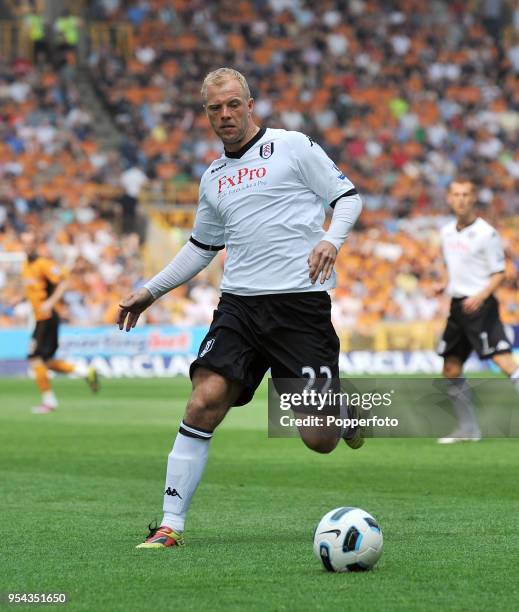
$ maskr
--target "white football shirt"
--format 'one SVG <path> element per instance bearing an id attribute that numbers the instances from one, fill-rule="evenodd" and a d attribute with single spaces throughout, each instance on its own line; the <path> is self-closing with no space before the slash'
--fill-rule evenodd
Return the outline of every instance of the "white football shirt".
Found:
<path id="1" fill-rule="evenodd" d="M 326 205 L 333 206 L 340 197 L 357 193 L 352 184 L 318 144 L 302 133 L 280 129 L 263 129 L 238 152 L 225 154 L 210 165 L 201 179 L 198 210 L 190 240 L 199 247 L 211 250 L 226 248 L 226 257 L 221 287 L 222 291 L 240 295 L 255 295 L 329 290 L 335 286 L 335 273 L 323 284 L 318 280 L 314 285 L 310 283 L 307 259 L 311 251 L 324 235 L 323 225 Z"/>
<path id="2" fill-rule="evenodd" d="M 478 217 L 472 224 L 458 231 L 456 227 L 456 221 L 450 222 L 441 229 L 441 238 L 443 254 L 447 267 L 449 280 L 447 288 L 447 293 L 453 297 L 469 297 L 478 293 L 489 283 L 491 274 L 505 271 L 505 262 L 503 246 L 498 232 L 486 221 Z"/>

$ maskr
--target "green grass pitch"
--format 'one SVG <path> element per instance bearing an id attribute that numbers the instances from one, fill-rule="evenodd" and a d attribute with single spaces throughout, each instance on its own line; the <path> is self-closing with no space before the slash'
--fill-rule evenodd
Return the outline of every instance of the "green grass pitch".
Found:
<path id="1" fill-rule="evenodd" d="M 92 397 L 82 381 L 58 379 L 55 385 L 62 406 L 52 415 L 32 415 L 29 411 L 38 398 L 32 381 L 1 379 L 0 384 L 0 421 L 1 519 L 0 592 L 67 592 L 66 611 L 198 610 L 328 610 L 457 610 L 515 609 L 519 598 L 517 563 L 519 544 L 518 482 L 519 448 L 516 440 L 490 439 L 478 443 L 441 447 L 432 440 L 368 440 L 364 448 L 355 452 L 342 445 L 327 457 L 310 452 L 297 439 L 267 439 L 266 386 L 248 407 L 234 409 L 215 436 L 205 476 L 191 506 L 184 549 L 136 550 L 135 545 L 143 540 L 149 520 L 160 519 L 165 466 L 190 386 L 186 380 L 104 380 L 101 394 Z M 328 574 L 314 557 L 311 542 L 314 526 L 326 511 L 341 505 L 360 506 L 375 516 L 383 529 L 386 547 L 376 570 L 363 574 Z"/>

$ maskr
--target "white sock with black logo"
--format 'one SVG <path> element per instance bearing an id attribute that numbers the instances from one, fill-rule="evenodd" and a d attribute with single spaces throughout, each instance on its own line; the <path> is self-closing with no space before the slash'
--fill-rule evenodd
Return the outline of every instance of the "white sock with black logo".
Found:
<path id="1" fill-rule="evenodd" d="M 168 457 L 168 461 L 163 504 L 164 515 L 161 525 L 170 527 L 176 531 L 184 531 L 185 518 L 193 496 L 201 479 L 207 460 L 212 433 L 204 430 L 189 426 L 182 421 L 171 452 Z"/>

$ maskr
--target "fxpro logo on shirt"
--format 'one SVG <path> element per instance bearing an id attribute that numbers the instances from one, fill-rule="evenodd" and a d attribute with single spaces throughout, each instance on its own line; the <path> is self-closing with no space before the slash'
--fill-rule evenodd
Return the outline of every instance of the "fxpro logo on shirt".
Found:
<path id="1" fill-rule="evenodd" d="M 235 174 L 229 175 L 223 175 L 218 178 L 218 197 L 220 198 L 228 194 L 268 184 L 265 180 L 261 180 L 267 175 L 267 168 L 261 165 L 260 167 L 254 168 L 243 167 L 238 169 Z"/>

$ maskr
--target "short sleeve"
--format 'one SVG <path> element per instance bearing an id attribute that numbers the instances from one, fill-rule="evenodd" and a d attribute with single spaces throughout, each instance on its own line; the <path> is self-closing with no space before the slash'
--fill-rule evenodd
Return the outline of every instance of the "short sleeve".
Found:
<path id="1" fill-rule="evenodd" d="M 330 158 L 318 144 L 309 137 L 299 132 L 291 132 L 291 146 L 303 183 L 326 202 L 333 207 L 338 199 L 343 196 L 356 194 L 357 192 L 352 183 Z"/>
<path id="2" fill-rule="evenodd" d="M 57 263 L 50 259 L 42 260 L 42 271 L 44 276 L 54 285 L 60 282 L 66 278 L 66 274 L 64 269 L 60 267 Z"/>
<path id="3" fill-rule="evenodd" d="M 501 238 L 496 230 L 493 230 L 492 234 L 486 242 L 487 259 L 489 264 L 490 273 L 496 273 L 505 271 L 505 259 L 504 250 Z"/>
<path id="4" fill-rule="evenodd" d="M 224 234 L 224 226 L 218 214 L 208 201 L 205 193 L 204 182 L 202 179 L 200 186 L 200 191 L 198 207 L 191 236 L 190 241 L 200 248 L 211 251 L 215 251 L 223 249 L 225 245 Z"/>

